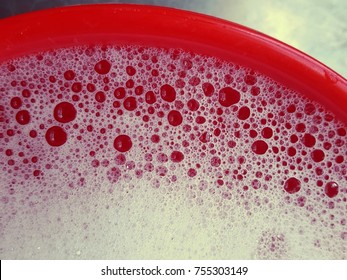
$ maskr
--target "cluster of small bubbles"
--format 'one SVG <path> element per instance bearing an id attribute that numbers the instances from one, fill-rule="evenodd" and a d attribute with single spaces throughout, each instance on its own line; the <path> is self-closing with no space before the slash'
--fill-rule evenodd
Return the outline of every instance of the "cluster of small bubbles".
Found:
<path id="1" fill-rule="evenodd" d="M 205 206 L 210 209 L 212 205 L 226 217 L 236 209 L 244 209 L 238 221 L 243 221 L 259 212 L 264 212 L 262 219 L 280 216 L 285 222 L 294 212 L 296 219 L 292 224 L 319 223 L 325 228 L 318 235 L 314 226 L 309 234 L 315 238 L 309 245 L 335 249 L 337 258 L 347 258 L 344 242 L 347 238 L 345 217 L 347 198 L 347 162 L 346 127 L 320 105 L 250 69 L 216 59 L 178 50 L 169 50 L 131 46 L 95 46 L 56 50 L 0 64 L 0 90 L 2 94 L 0 108 L 0 159 L 2 185 L 0 192 L 2 216 L 5 224 L 14 219 L 12 214 L 25 207 L 34 212 L 40 207 L 47 207 L 49 200 L 60 196 L 68 206 L 69 199 L 75 201 L 80 196 L 90 196 L 105 192 L 113 203 L 125 201 L 150 185 L 151 193 L 166 194 L 167 200 L 181 191 L 185 193 L 190 204 Z M 291 256 L 290 237 L 271 228 L 257 224 L 255 250 L 259 258 L 287 258 Z M 323 239 L 333 234 L 331 242 Z M 76 249 L 75 255 L 81 255 L 82 250 Z M 252 232 L 252 225 L 250 221 L 247 226 Z"/>

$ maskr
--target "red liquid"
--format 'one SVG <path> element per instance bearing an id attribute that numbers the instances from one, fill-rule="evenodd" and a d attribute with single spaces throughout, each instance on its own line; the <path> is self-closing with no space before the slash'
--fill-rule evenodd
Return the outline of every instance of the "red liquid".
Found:
<path id="1" fill-rule="evenodd" d="M 0 234 L 10 240 L 11 222 L 19 221 L 21 216 L 49 210 L 52 205 L 64 205 L 69 210 L 76 200 L 84 206 L 84 199 L 94 202 L 103 193 L 109 200 L 107 209 L 112 209 L 126 197 L 132 202 L 137 193 L 155 188 L 153 196 L 163 194 L 167 199 L 182 191 L 192 205 L 213 205 L 222 221 L 212 235 L 223 235 L 233 219 L 239 219 L 238 227 L 248 229 L 255 236 L 247 238 L 251 248 L 232 256 L 250 258 L 301 258 L 295 253 L 298 247 L 313 248 L 313 257 L 322 258 L 329 252 L 331 258 L 346 258 L 346 225 L 347 159 L 346 127 L 319 105 L 251 70 L 215 59 L 182 52 L 130 47 L 95 48 L 95 52 L 82 48 L 45 53 L 40 57 L 23 58 L 1 66 L 0 88 L 3 93 L 1 100 L 0 164 L 2 185 L 0 190 L 2 223 Z M 9 256 L 9 244 L 1 243 L 1 256 Z M 61 223 L 48 214 L 44 223 L 55 225 Z M 25 234 L 24 226 L 18 230 L 18 243 Z M 293 228 L 280 227 L 281 219 L 288 222 Z M 252 219 L 260 213 L 264 213 L 260 222 Z M 308 226 L 310 232 L 301 235 L 302 227 Z M 96 208 L 105 209 L 102 202 Z M 110 256 L 123 257 L 125 253 Z M 67 209 L 67 216 L 74 214 Z M 87 226 L 94 223 L 87 219 Z M 86 237 L 93 239 L 86 230 Z"/>

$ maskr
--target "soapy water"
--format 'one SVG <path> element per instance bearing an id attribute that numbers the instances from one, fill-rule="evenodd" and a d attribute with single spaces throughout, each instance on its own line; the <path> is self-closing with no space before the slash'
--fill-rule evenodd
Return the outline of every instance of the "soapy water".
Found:
<path id="1" fill-rule="evenodd" d="M 0 258 L 80 258 L 84 259 L 117 258 L 294 259 L 347 259 L 347 236 L 346 215 L 347 209 L 346 126 L 320 105 L 252 70 L 220 60 L 182 51 L 130 46 L 96 46 L 62 49 L 13 60 L 1 65 L 0 144 L 1 187 Z"/>

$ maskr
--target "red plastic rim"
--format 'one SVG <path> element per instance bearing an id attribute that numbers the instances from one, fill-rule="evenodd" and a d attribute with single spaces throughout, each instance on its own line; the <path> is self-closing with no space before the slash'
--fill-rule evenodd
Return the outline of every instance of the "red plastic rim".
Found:
<path id="1" fill-rule="evenodd" d="M 136 5 L 98 4 L 100 5 L 87 5 L 59 8 L 30 13 L 0 20 L 0 62 L 40 51 L 85 44 L 132 44 L 156 47 L 164 47 L 179 48 L 194 52 L 217 57 L 234 62 L 253 69 L 262 73 L 322 104 L 347 124 L 347 81 L 332 70 L 305 54 L 287 45 L 265 35 L 234 23 L 208 16 L 180 10 L 160 7 Z"/>

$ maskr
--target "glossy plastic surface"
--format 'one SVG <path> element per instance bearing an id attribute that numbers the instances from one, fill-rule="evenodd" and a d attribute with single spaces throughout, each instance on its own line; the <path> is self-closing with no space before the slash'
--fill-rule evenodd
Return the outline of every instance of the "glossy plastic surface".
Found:
<path id="1" fill-rule="evenodd" d="M 164 47 L 179 48 L 198 53 L 217 57 L 252 68 L 303 94 L 325 105 L 327 109 L 335 113 L 338 118 L 347 123 L 347 81 L 342 77 L 327 67 L 312 58 L 297 50 L 265 35 L 242 26 L 226 21 L 208 16 L 180 10 L 149 6 L 104 4 L 106 5 L 87 5 L 53 9 L 31 13 L 0 20 L 0 62 L 39 51 L 85 44 L 133 44 L 157 47 Z"/>

